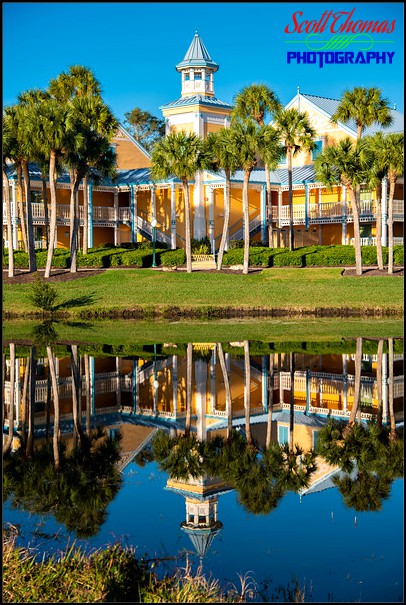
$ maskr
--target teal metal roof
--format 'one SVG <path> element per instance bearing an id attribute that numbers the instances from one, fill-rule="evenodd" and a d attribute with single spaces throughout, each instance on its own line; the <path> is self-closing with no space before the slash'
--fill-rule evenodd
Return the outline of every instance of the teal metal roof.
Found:
<path id="1" fill-rule="evenodd" d="M 228 103 L 221 101 L 215 97 L 208 96 L 198 94 L 188 97 L 182 97 L 178 99 L 160 107 L 161 111 L 163 109 L 178 107 L 185 107 L 197 104 L 209 106 L 223 107 L 228 109 L 232 109 L 234 107 Z"/>
<path id="2" fill-rule="evenodd" d="M 386 133 L 404 132 L 404 118 L 403 114 L 395 109 L 391 109 L 391 114 L 393 122 L 391 126 L 385 128 L 376 123 L 371 126 L 366 128 L 363 132 L 363 136 L 371 135 L 379 131 Z M 334 114 L 341 100 L 302 93 L 300 93 L 300 96 L 306 99 L 330 116 Z M 351 120 L 343 124 L 348 128 L 356 135 L 357 131 L 355 120 Z"/>
<path id="3" fill-rule="evenodd" d="M 293 184 L 303 184 L 304 180 L 311 182 L 316 182 L 316 179 L 313 165 L 306 165 L 299 167 L 293 167 L 292 172 L 292 176 Z M 271 184 L 283 186 L 288 185 L 288 173 L 287 168 L 279 168 L 270 172 L 270 176 Z M 265 169 L 255 169 L 251 172 L 250 183 L 266 184 Z M 243 182 L 244 178 L 244 170 L 237 170 L 231 177 L 231 182 Z M 222 170 L 217 173 L 210 173 L 214 176 L 219 176 L 224 179 L 226 174 Z"/>
<path id="4" fill-rule="evenodd" d="M 183 60 L 175 67 L 180 72 L 183 68 L 190 67 L 208 67 L 216 72 L 220 66 L 212 60 L 208 52 L 197 31 L 196 31 L 195 35 Z"/>

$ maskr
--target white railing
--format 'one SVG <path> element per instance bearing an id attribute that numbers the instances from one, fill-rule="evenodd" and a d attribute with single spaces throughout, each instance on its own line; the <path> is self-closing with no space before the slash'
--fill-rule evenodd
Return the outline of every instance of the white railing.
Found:
<path id="1" fill-rule="evenodd" d="M 118 219 L 121 221 L 127 221 L 131 220 L 131 215 L 130 208 L 128 207 L 123 207 L 118 209 Z"/>
<path id="2" fill-rule="evenodd" d="M 398 216 L 402 216 L 403 218 L 404 212 L 404 200 L 395 200 L 394 198 L 393 203 L 393 214 Z"/>
<path id="3" fill-rule="evenodd" d="M 116 213 L 115 208 L 99 206 L 93 206 L 92 211 L 92 215 L 93 221 L 116 221 Z"/>
<path id="4" fill-rule="evenodd" d="M 376 237 L 372 236 L 369 236 L 371 237 L 360 238 L 361 242 L 361 246 L 376 246 Z M 403 245 L 404 240 L 403 237 L 394 237 L 393 240 L 394 245 Z M 350 245 L 354 245 L 354 238 L 349 238 L 349 241 L 348 239 Z"/>
<path id="5" fill-rule="evenodd" d="M 320 203 L 313 203 L 308 205 L 307 214 L 307 219 L 312 220 L 334 218 L 339 218 L 345 213 L 348 218 L 353 216 L 351 204 L 347 204 L 345 211 L 342 202 L 322 202 Z M 376 216 L 376 204 L 375 200 L 364 200 L 360 202 L 360 216 Z M 290 217 L 289 206 L 284 205 L 280 207 L 280 212 L 278 215 L 278 207 L 272 207 L 272 217 L 275 221 L 279 219 L 280 222 L 289 222 Z M 293 204 L 293 223 L 299 223 L 304 222 L 306 218 L 306 204 Z"/>

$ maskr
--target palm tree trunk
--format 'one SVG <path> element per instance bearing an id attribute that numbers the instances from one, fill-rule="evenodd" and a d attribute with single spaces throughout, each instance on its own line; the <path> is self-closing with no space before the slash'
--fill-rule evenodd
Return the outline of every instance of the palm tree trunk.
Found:
<path id="1" fill-rule="evenodd" d="M 379 339 L 378 345 L 377 358 L 377 372 L 376 376 L 377 384 L 377 396 L 378 402 L 377 419 L 377 423 L 380 427 L 382 424 L 382 390 L 382 372 L 383 350 L 383 339 Z"/>
<path id="2" fill-rule="evenodd" d="M 389 404 L 390 426 L 390 438 L 392 441 L 396 439 L 396 422 L 394 410 L 394 345 L 393 339 L 391 336 L 388 340 L 388 366 L 389 364 L 388 373 L 388 394 Z"/>
<path id="3" fill-rule="evenodd" d="M 46 427 L 45 432 L 46 440 L 47 444 L 49 440 L 50 428 L 50 418 L 51 396 L 51 380 L 49 372 L 48 371 L 47 378 L 47 392 L 45 405 Z"/>
<path id="4" fill-rule="evenodd" d="M 227 439 L 229 442 L 231 438 L 232 428 L 232 403 L 230 386 L 229 379 L 226 366 L 225 361 L 224 353 L 222 348 L 222 344 L 217 342 L 217 347 L 219 358 L 220 365 L 222 373 L 225 390 L 226 405 L 227 417 L 228 422 L 227 425 Z"/>
<path id="5" fill-rule="evenodd" d="M 224 217 L 223 230 L 219 249 L 217 261 L 217 270 L 221 271 L 222 267 L 223 258 L 228 232 L 229 227 L 230 207 L 230 171 L 225 169 L 225 194 L 224 213 Z"/>
<path id="6" fill-rule="evenodd" d="M 17 164 L 17 180 L 18 202 L 18 211 L 20 222 L 20 227 L 22 235 L 25 252 L 29 253 L 28 252 L 28 245 L 26 225 L 25 214 L 24 209 L 23 198 L 22 175 L 22 171 L 21 164 L 20 160 Z"/>
<path id="7" fill-rule="evenodd" d="M 14 260 L 13 237 L 12 231 L 11 210 L 10 187 L 7 173 L 3 163 L 3 182 L 5 183 L 3 189 L 6 214 L 7 228 L 8 250 L 8 277 L 14 277 Z"/>
<path id="8" fill-rule="evenodd" d="M 59 414 L 59 397 L 57 380 L 54 357 L 51 347 L 47 346 L 48 365 L 51 378 L 53 396 L 54 414 L 53 448 L 55 469 L 60 470 L 59 438 L 60 425 Z"/>
<path id="9" fill-rule="evenodd" d="M 245 428 L 247 443 L 247 445 L 252 445 L 252 436 L 250 424 L 250 403 L 251 385 L 250 362 L 249 345 L 249 341 L 245 339 L 244 344 L 244 398 L 245 420 Z"/>
<path id="10" fill-rule="evenodd" d="M 249 262 L 249 246 L 250 242 L 249 233 L 249 216 L 248 193 L 248 186 L 251 170 L 245 170 L 244 174 L 243 189 L 243 209 L 244 231 L 244 253 L 243 270 L 243 274 L 248 274 Z"/>
<path id="11" fill-rule="evenodd" d="M 391 274 L 393 273 L 394 264 L 393 255 L 393 203 L 395 187 L 395 179 L 390 177 L 389 180 L 390 186 L 389 190 L 388 207 L 388 273 Z"/>
<path id="12" fill-rule="evenodd" d="M 266 215 L 268 222 L 268 246 L 273 248 L 273 232 L 272 211 L 271 188 L 270 175 L 270 171 L 267 165 L 265 163 L 266 194 Z"/>
<path id="13" fill-rule="evenodd" d="M 191 235 L 190 212 L 190 208 L 189 187 L 187 182 L 187 178 L 182 180 L 184 196 L 185 214 L 185 235 L 186 257 L 186 262 L 187 272 L 190 273 L 192 272 L 191 243 Z"/>
<path id="14" fill-rule="evenodd" d="M 186 372 L 186 408 L 185 431 L 185 436 L 189 437 L 190 433 L 191 423 L 191 417 L 192 395 L 192 358 L 193 348 L 192 343 L 187 343 L 187 357 L 186 361 L 187 365 Z"/>
<path id="15" fill-rule="evenodd" d="M 378 269 L 383 270 L 384 266 L 383 262 L 382 241 L 382 214 L 381 187 L 380 184 L 377 188 L 377 196 L 376 203 L 377 207 L 376 218 L 376 241 L 377 261 Z"/>
<path id="16" fill-rule="evenodd" d="M 44 208 L 44 214 L 45 230 L 46 246 L 48 249 L 49 243 L 49 220 L 48 211 L 47 188 L 47 183 L 46 178 L 42 177 L 42 193 Z"/>
<path id="17" fill-rule="evenodd" d="M 295 392 L 295 355 L 292 351 L 290 354 L 290 376 L 291 380 L 290 391 L 290 413 L 289 436 L 289 451 L 292 455 L 294 444 L 294 404 L 295 400 L 294 396 Z"/>
<path id="18" fill-rule="evenodd" d="M 15 344 L 10 342 L 10 387 L 8 420 L 9 426 L 9 433 L 8 437 L 3 446 L 3 457 L 9 453 L 12 447 L 14 430 L 14 410 L 15 388 Z"/>
<path id="19" fill-rule="evenodd" d="M 271 443 L 272 423 L 273 406 L 274 388 L 274 362 L 273 353 L 268 357 L 270 357 L 269 383 L 268 406 L 268 420 L 267 425 L 266 444 L 266 448 L 270 448 L 269 447 Z"/>
<path id="20" fill-rule="evenodd" d="M 292 172 L 292 150 L 288 147 L 287 154 L 288 181 L 289 193 L 289 243 L 290 251 L 294 251 L 294 237 L 293 214 L 293 195 Z"/>
<path id="21" fill-rule="evenodd" d="M 30 353 L 30 384 L 28 402 L 28 431 L 26 449 L 26 455 L 29 459 L 33 456 L 34 434 L 34 416 L 35 400 L 36 378 L 37 361 L 35 355 L 36 351 L 36 347 L 32 345 Z"/>
<path id="22" fill-rule="evenodd" d="M 351 202 L 353 213 L 354 239 L 354 243 L 356 266 L 356 273 L 358 276 L 362 275 L 362 256 L 360 234 L 360 225 L 359 196 L 359 188 L 357 188 L 355 192 L 352 188 L 349 188 Z"/>
<path id="23" fill-rule="evenodd" d="M 22 168 L 24 180 L 25 197 L 26 201 L 27 219 L 27 235 L 28 245 L 29 267 L 29 273 L 36 272 L 37 268 L 36 261 L 34 235 L 32 209 L 31 200 L 30 179 L 28 163 L 25 159 L 22 163 Z"/>
<path id="24" fill-rule="evenodd" d="M 88 191 L 87 174 L 83 178 L 83 215 L 84 219 L 83 226 L 83 253 L 85 256 L 88 252 L 88 237 L 89 215 L 88 195 Z"/>
<path id="25" fill-rule="evenodd" d="M 49 176 L 51 200 L 50 238 L 48 249 L 47 259 L 44 277 L 49 278 L 51 273 L 52 263 L 54 248 L 54 243 L 56 235 L 56 216 L 57 212 L 56 201 L 56 193 L 55 172 L 56 154 L 54 150 L 52 150 L 50 156 Z"/>

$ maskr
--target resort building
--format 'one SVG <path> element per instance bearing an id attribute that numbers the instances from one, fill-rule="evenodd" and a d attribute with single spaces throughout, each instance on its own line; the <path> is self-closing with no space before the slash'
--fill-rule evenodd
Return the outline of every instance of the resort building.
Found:
<path id="1" fill-rule="evenodd" d="M 118 179 L 114 182 L 105 178 L 98 186 L 88 183 L 88 241 L 90 247 L 108 243 L 116 245 L 153 238 L 152 221 L 156 221 L 156 239 L 173 249 L 184 246 L 185 228 L 182 186 L 177 178 L 154 182 L 150 176 L 151 156 L 121 124 L 111 142 L 116 151 Z M 295 107 L 307 113 L 311 124 L 316 130 L 316 149 L 311 153 L 301 153 L 294 158 L 293 175 L 293 218 L 296 246 L 316 244 L 353 244 L 353 216 L 345 187 L 336 187 L 331 191 L 316 180 L 312 161 L 323 148 L 346 136 L 356 138 L 355 122 L 332 124 L 331 118 L 340 100 L 303 93 L 299 89 L 286 108 Z M 204 137 L 229 125 L 233 106 L 215 96 L 215 75 L 220 67 L 211 58 L 200 36 L 196 33 L 184 58 L 175 66 L 180 76 L 180 97 L 160 107 L 166 123 L 166 133 L 185 131 Z M 286 164 L 282 163 L 271 174 L 272 215 L 267 216 L 265 170 L 258 168 L 252 171 L 249 186 L 250 237 L 268 243 L 268 226 L 272 222 L 273 246 L 288 246 L 289 209 L 288 202 L 288 176 Z M 224 174 L 204 171 L 197 174 L 190 184 L 192 233 L 193 239 L 209 238 L 213 252 L 218 249 L 223 228 L 225 187 Z M 69 174 L 63 171 L 57 179 L 57 231 L 54 246 L 69 248 L 69 209 L 70 191 Z M 36 248 L 45 247 L 45 215 L 41 173 L 34 164 L 30 168 Z M 376 245 L 376 191 L 363 188 L 361 195 L 361 240 L 363 245 Z M 243 172 L 237 171 L 232 177 L 229 240 L 243 239 L 242 202 Z M 14 165 L 8 165 L 11 187 L 13 238 L 12 245 L 15 250 L 23 246 L 17 207 L 23 193 L 19 190 Z M 394 206 L 394 244 L 403 244 L 404 185 L 402 176 L 396 183 Z M 387 132 L 403 132 L 403 114 L 392 108 L 393 125 L 382 130 L 377 124 L 365 130 L 366 135 L 380 130 Z M 382 182 L 382 244 L 387 246 L 387 214 L 388 186 L 385 178 Z M 80 244 L 83 237 L 84 212 L 82 184 L 79 195 L 80 211 Z M 8 247 L 3 208 L 4 242 Z"/>

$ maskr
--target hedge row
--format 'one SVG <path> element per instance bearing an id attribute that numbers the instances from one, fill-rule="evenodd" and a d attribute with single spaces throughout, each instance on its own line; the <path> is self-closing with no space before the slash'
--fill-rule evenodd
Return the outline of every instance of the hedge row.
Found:
<path id="1" fill-rule="evenodd" d="M 298 267 L 351 266 L 355 265 L 355 252 L 353 246 L 310 246 L 297 249 L 292 252 L 285 248 L 278 248 L 254 247 L 250 248 L 249 266 L 266 267 Z M 153 258 L 153 250 L 149 247 L 140 248 L 106 247 L 92 248 L 86 256 L 79 251 L 77 261 L 79 267 L 106 268 L 110 267 L 129 266 L 144 268 L 152 266 Z M 184 249 L 170 250 L 158 248 L 156 252 L 156 264 L 160 266 L 174 267 L 184 265 L 186 261 Z M 223 265 L 238 265 L 243 263 L 244 250 L 240 248 L 234 248 L 224 253 Z M 52 266 L 56 268 L 69 268 L 69 251 L 65 249 L 55 249 Z M 364 246 L 362 250 L 362 260 L 364 265 L 377 265 L 376 246 Z M 28 254 L 17 250 L 14 254 L 14 264 L 17 269 L 28 269 Z M 404 246 L 394 246 L 394 265 L 404 265 Z M 36 251 L 37 266 L 40 270 L 46 267 L 47 250 Z M 388 249 L 383 247 L 383 261 L 387 264 Z M 3 266 L 7 268 L 8 260 L 7 251 L 3 256 Z"/>
<path id="2" fill-rule="evenodd" d="M 351 246 L 338 245 L 334 246 L 312 246 L 300 248 L 291 252 L 285 248 L 250 248 L 249 262 L 250 266 L 269 267 L 281 267 L 285 266 L 298 267 L 349 266 L 355 265 L 355 249 Z M 224 253 L 223 265 L 238 265 L 243 263 L 244 253 L 243 249 L 239 248 L 235 248 Z M 376 246 L 364 246 L 362 249 L 362 260 L 364 265 L 377 265 Z M 397 265 L 403 265 L 404 261 L 404 246 L 394 246 L 394 263 Z M 388 254 L 388 250 L 385 246 L 383 249 L 383 260 L 386 265 Z"/>
<path id="3" fill-rule="evenodd" d="M 103 268 L 125 266 L 130 266 L 142 268 L 151 266 L 153 262 L 153 251 L 150 246 L 125 248 L 119 247 L 109 247 L 101 246 L 101 247 L 90 249 L 88 255 L 83 255 L 80 251 L 78 252 L 77 263 L 79 268 L 87 267 L 96 268 Z M 176 266 L 185 264 L 185 250 L 169 250 L 157 248 L 155 258 L 157 265 L 166 266 Z M 54 252 L 52 266 L 56 268 L 68 268 L 70 260 L 69 250 L 63 249 L 56 249 Z M 28 254 L 17 250 L 14 254 L 14 264 L 17 269 L 28 269 Z M 47 250 L 36 250 L 37 269 L 42 269 L 46 267 Z M 3 257 L 3 266 L 7 268 L 8 260 L 8 255 L 6 252 Z"/>

